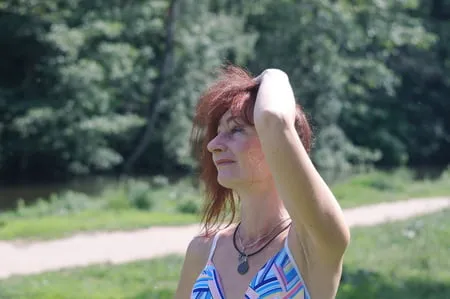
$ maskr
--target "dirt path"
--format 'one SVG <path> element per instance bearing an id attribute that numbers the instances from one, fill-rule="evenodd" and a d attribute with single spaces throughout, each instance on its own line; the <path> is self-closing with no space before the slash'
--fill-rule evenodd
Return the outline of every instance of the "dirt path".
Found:
<path id="1" fill-rule="evenodd" d="M 116 264 L 143 259 L 147 259 L 175 253 L 183 254 L 190 240 L 199 230 L 198 224 L 179 227 L 160 227 L 124 232 L 112 232 L 81 234 L 59 240 L 29 243 L 17 241 L 8 242 L 0 241 L 0 279 L 16 275 L 34 274 L 58 269 L 85 266 L 92 264 L 109 263 Z M 351 227 L 362 226 L 371 226 L 390 221 L 406 219 L 411 217 L 435 212 L 450 207 L 450 198 L 435 198 L 431 199 L 414 199 L 405 201 L 372 205 L 344 210 L 347 222 Z"/>

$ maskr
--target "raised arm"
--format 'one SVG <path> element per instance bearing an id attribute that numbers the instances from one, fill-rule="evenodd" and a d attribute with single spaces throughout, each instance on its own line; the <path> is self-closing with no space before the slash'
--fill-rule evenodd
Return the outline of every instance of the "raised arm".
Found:
<path id="1" fill-rule="evenodd" d="M 313 243 L 316 252 L 324 259 L 340 260 L 350 240 L 350 233 L 341 209 L 333 194 L 316 169 L 308 155 L 295 129 L 295 98 L 287 76 L 284 72 L 274 69 L 265 70 L 257 79 L 260 85 L 255 105 L 254 114 L 255 125 L 266 160 L 272 172 L 277 189 L 292 219 L 294 227 L 305 229 Z"/>

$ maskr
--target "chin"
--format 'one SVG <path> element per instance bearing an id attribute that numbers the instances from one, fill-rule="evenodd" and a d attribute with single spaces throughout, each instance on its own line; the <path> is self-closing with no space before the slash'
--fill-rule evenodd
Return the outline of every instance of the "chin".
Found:
<path id="1" fill-rule="evenodd" d="M 232 189 L 236 184 L 229 180 L 226 180 L 218 178 L 218 183 L 222 186 L 226 188 Z"/>
<path id="2" fill-rule="evenodd" d="M 239 178 L 235 177 L 220 175 L 219 174 L 217 180 L 220 185 L 226 188 L 232 189 L 239 185 L 243 184 L 243 180 Z"/>
<path id="3" fill-rule="evenodd" d="M 238 189 L 253 186 L 257 181 L 248 177 L 242 177 L 219 175 L 217 180 L 220 185 L 226 188 L 231 189 Z"/>

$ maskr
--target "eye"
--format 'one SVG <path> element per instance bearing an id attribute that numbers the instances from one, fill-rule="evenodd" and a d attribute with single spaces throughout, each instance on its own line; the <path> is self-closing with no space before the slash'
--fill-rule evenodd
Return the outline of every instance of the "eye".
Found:
<path id="1" fill-rule="evenodd" d="M 239 126 L 234 126 L 236 127 L 231 128 L 230 132 L 234 134 L 235 133 L 243 132 L 244 130 L 244 128 Z"/>

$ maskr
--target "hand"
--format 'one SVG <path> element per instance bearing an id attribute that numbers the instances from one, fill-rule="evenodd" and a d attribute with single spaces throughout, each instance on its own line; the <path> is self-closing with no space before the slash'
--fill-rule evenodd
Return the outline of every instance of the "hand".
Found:
<path id="1" fill-rule="evenodd" d="M 296 104 L 294 94 L 289 81 L 288 75 L 284 72 L 278 69 L 267 69 L 254 79 L 259 84 L 259 88 L 253 113 L 255 126 L 263 126 L 268 117 L 274 117 L 279 120 L 293 126 L 295 122 L 296 108 Z"/>

